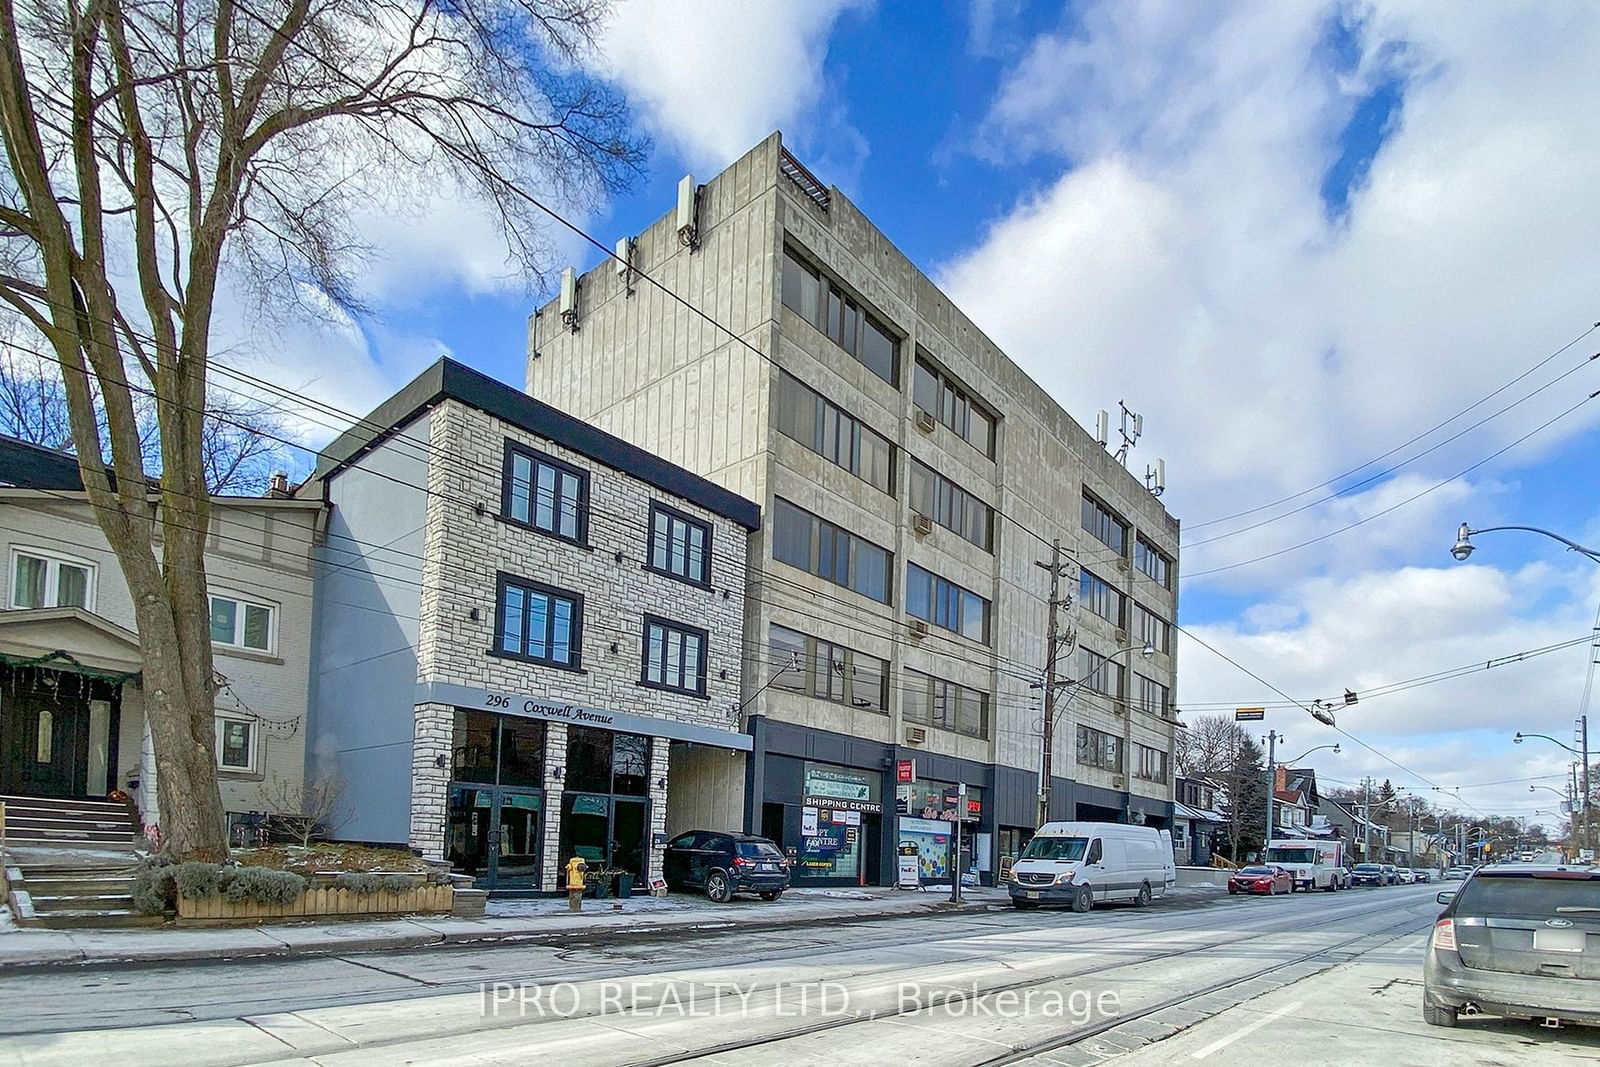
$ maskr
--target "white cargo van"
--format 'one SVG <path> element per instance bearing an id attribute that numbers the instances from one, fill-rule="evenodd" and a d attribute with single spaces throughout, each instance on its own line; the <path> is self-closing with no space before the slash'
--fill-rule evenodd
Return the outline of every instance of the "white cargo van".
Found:
<path id="1" fill-rule="evenodd" d="M 1086 912 L 1097 902 L 1124 900 L 1142 907 L 1174 885 L 1176 878 L 1170 831 L 1117 823 L 1062 822 L 1043 825 L 1029 842 L 1014 865 L 1009 890 L 1015 908 L 1026 909 L 1049 903 L 1069 904 L 1077 912 Z"/>

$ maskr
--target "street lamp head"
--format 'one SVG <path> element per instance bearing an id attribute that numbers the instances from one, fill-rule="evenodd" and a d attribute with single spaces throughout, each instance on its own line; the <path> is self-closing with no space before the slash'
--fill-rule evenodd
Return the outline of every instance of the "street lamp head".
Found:
<path id="1" fill-rule="evenodd" d="M 1150 658 L 1156 654 L 1156 650 L 1152 643 L 1147 642 L 1141 650 L 1140 653 L 1143 658 Z"/>
<path id="2" fill-rule="evenodd" d="M 1513 741 L 1517 744 L 1521 744 L 1524 739 L 1523 735 L 1519 732 L 1514 735 Z"/>
<path id="3" fill-rule="evenodd" d="M 1452 556 L 1458 561 L 1466 561 L 1474 551 L 1474 547 L 1470 541 L 1471 532 L 1468 523 L 1461 523 L 1458 533 L 1458 539 L 1451 551 Z"/>
<path id="4" fill-rule="evenodd" d="M 1340 754 L 1342 750 L 1339 744 L 1335 743 L 1331 750 L 1333 754 Z"/>

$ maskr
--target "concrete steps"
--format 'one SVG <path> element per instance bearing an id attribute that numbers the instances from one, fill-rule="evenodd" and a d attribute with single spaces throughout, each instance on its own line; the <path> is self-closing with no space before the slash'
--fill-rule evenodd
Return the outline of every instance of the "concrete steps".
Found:
<path id="1" fill-rule="evenodd" d="M 5 858 L 13 912 L 20 925 L 59 928 L 107 927 L 160 924 L 162 916 L 146 916 L 134 909 L 131 896 L 141 840 L 134 817 L 126 805 L 106 801 L 6 796 L 0 798 L 6 805 Z"/>
<path id="2" fill-rule="evenodd" d="M 6 808 L 5 833 L 7 841 L 105 845 L 132 844 L 137 841 L 138 827 L 127 805 L 107 801 L 9 796 L 0 796 Z"/>

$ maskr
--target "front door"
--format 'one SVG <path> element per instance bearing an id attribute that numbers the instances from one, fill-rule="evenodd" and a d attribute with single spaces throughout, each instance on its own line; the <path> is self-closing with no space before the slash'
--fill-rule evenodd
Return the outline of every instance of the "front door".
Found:
<path id="1" fill-rule="evenodd" d="M 24 691 L 0 693 L 0 793 L 55 797 L 80 796 L 84 789 L 84 757 L 87 744 L 88 710 L 86 702 Z"/>
<path id="2" fill-rule="evenodd" d="M 457 870 L 474 875 L 477 886 L 489 890 L 539 887 L 542 861 L 542 797 L 538 792 L 500 787 L 463 785 L 451 787 L 448 806 L 448 859 Z"/>

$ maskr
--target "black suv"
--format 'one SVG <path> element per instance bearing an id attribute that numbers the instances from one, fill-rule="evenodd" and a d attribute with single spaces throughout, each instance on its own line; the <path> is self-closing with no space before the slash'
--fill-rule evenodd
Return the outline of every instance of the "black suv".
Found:
<path id="1" fill-rule="evenodd" d="M 754 892 L 767 901 L 776 900 L 789 885 L 789 868 L 784 854 L 770 839 L 742 833 L 697 830 L 683 833 L 672 839 L 665 848 L 664 877 L 669 889 L 702 889 L 711 901 L 726 902 L 737 892 Z"/>

